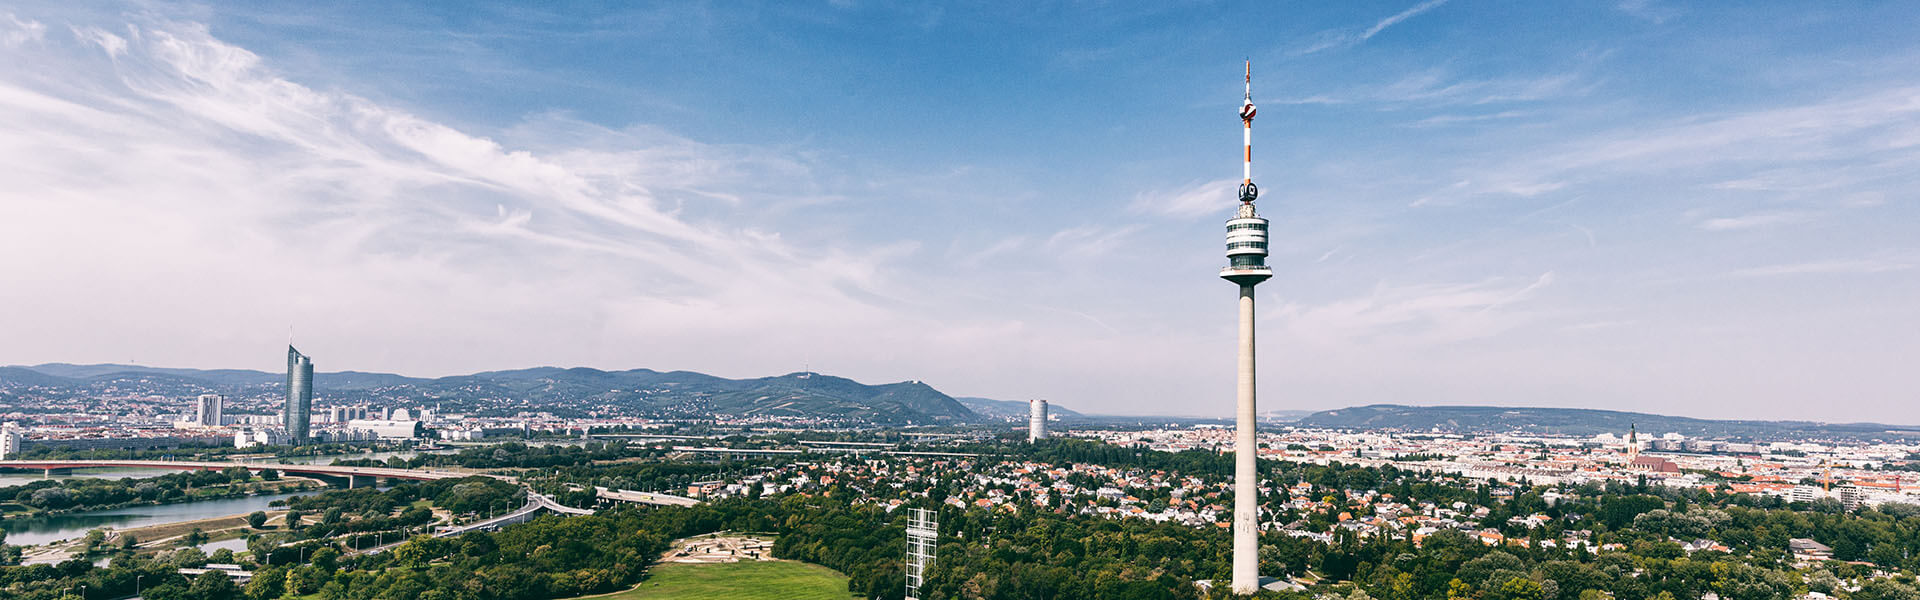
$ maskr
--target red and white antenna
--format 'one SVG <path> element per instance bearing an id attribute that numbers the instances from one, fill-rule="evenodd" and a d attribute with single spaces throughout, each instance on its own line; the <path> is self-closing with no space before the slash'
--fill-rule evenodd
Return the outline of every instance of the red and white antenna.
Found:
<path id="1" fill-rule="evenodd" d="M 1246 63 L 1246 93 L 1240 112 L 1243 123 L 1244 154 L 1243 171 L 1243 182 L 1239 189 L 1239 198 L 1244 203 L 1252 203 L 1258 195 L 1258 189 L 1251 180 L 1251 124 L 1257 111 L 1251 100 L 1251 64 L 1249 59 Z"/>

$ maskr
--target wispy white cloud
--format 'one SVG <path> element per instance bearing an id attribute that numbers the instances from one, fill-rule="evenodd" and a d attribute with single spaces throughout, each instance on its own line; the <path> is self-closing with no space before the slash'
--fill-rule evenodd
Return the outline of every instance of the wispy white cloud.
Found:
<path id="1" fill-rule="evenodd" d="M 1512 110 L 1481 114 L 1446 114 L 1427 117 L 1407 124 L 1408 127 L 1425 128 L 1461 124 L 1520 118 L 1532 115 L 1533 111 L 1522 111 Z"/>
<path id="2" fill-rule="evenodd" d="M 1360 34 L 1359 39 L 1364 41 L 1399 23 L 1445 4 L 1448 0 L 1428 0 L 1381 20 Z"/>
<path id="3" fill-rule="evenodd" d="M 1184 219 L 1192 219 L 1209 215 L 1224 216 L 1230 213 L 1238 203 L 1235 197 L 1239 179 L 1223 179 L 1191 184 L 1171 190 L 1152 191 L 1138 194 L 1127 208 L 1132 213 Z"/>
<path id="4" fill-rule="evenodd" d="M 1622 12 L 1637 18 L 1651 22 L 1658 25 L 1681 15 L 1681 10 L 1670 4 L 1653 0 L 1622 0 L 1615 6 Z"/>
<path id="5" fill-rule="evenodd" d="M 1706 179 L 1689 185 L 1727 189 L 1751 189 L 1765 186 L 1777 174 L 1840 164 L 1841 181 L 1886 183 L 1888 177 L 1906 177 L 1920 155 L 1920 88 L 1898 87 L 1791 106 L 1686 118 L 1576 136 L 1526 148 L 1517 156 L 1491 155 L 1462 173 L 1474 183 L 1436 194 L 1457 200 L 1463 194 L 1517 194 L 1525 196 L 1601 181 L 1617 181 L 1625 174 L 1675 176 Z M 1802 183 L 1819 179 L 1809 172 L 1795 176 Z M 1736 219 L 1718 225 L 1736 228 L 1746 223 Z M 1757 220 L 1754 225 L 1778 221 L 1777 217 Z"/>
<path id="6" fill-rule="evenodd" d="M 1591 85 L 1580 72 L 1564 72 L 1533 76 L 1485 77 L 1462 77 L 1446 68 L 1436 67 L 1412 72 L 1387 82 L 1347 86 L 1343 89 L 1294 98 L 1282 98 L 1274 101 L 1283 105 L 1320 105 L 1377 104 L 1395 107 L 1421 106 L 1442 107 L 1467 107 L 1534 102 L 1583 94 Z M 1505 112 L 1477 115 L 1439 115 L 1414 124 L 1427 126 L 1518 117 L 1527 113 L 1517 111 Z"/>
<path id="7" fill-rule="evenodd" d="M 1741 269 L 1732 272 L 1731 276 L 1743 278 L 1763 278 L 1808 275 L 1837 274 L 1874 274 L 1907 271 L 1920 267 L 1920 260 L 1911 255 L 1890 255 L 1843 259 L 1822 260 L 1760 266 Z"/>
<path id="8" fill-rule="evenodd" d="M 1305 47 L 1293 52 L 1297 55 L 1305 55 L 1331 49 L 1350 47 L 1363 43 L 1393 26 L 1446 4 L 1448 0 L 1427 0 L 1402 11 L 1382 19 L 1364 30 L 1350 31 L 1331 30 L 1322 32 Z"/>
<path id="9" fill-rule="evenodd" d="M 1089 257 L 1099 255 L 1109 255 L 1122 246 L 1124 240 L 1141 230 L 1143 226 L 1134 224 L 1116 226 L 1094 225 L 1077 226 L 1059 231 L 1050 236 L 1044 245 L 1051 252 L 1077 257 Z"/>
<path id="10" fill-rule="evenodd" d="M 813 178 L 807 158 L 754 148 L 712 146 L 645 130 L 620 132 L 549 120 L 541 124 L 554 146 L 540 151 L 515 148 L 346 93 L 312 89 L 277 76 L 257 55 L 214 38 L 199 25 L 147 21 L 121 35 L 87 25 L 0 70 L 0 109 L 11 116 L 0 132 L 0 155 L 12 172 L 0 198 L 0 272 L 17 284 L 46 290 L 76 272 L 89 272 L 95 293 L 87 300 L 11 298 L 10 309 L 55 315 L 119 297 L 142 296 L 140 310 L 101 310 L 144 322 L 224 329 L 280 330 L 289 322 L 324 321 L 311 327 L 336 331 L 335 344 L 418 348 L 419 338 L 479 323 L 512 324 L 458 335 L 525 340 L 526 346 L 560 349 L 561 339 L 597 329 L 606 338 L 557 352 L 550 360 L 590 363 L 608 359 L 590 348 L 640 334 L 661 341 L 748 335 L 803 313 L 820 324 L 922 319 L 890 289 L 886 265 L 914 252 L 911 246 L 857 243 L 796 246 L 752 216 L 756 203 L 780 201 L 780 194 L 726 185 L 750 173 L 804 186 Z M 426 355 L 399 359 L 365 351 L 361 366 L 455 369 Z M 526 348 L 463 357 L 475 367 L 525 352 Z M 40 339 L 30 327 L 9 327 L 10 339 Z M 58 268 L 30 257 L 58 252 Z"/>
<path id="11" fill-rule="evenodd" d="M 1470 283 L 1391 285 L 1381 283 L 1364 295 L 1318 304 L 1286 302 L 1267 317 L 1283 326 L 1289 339 L 1309 341 L 1317 345 L 1345 348 L 1363 347 L 1392 347 L 1398 349 L 1448 344 L 1496 336 L 1544 317 L 1540 311 L 1512 309 L 1552 284 L 1555 273 L 1548 271 L 1521 285 L 1500 278 Z"/>
<path id="12" fill-rule="evenodd" d="M 1726 231 L 1764 227 L 1805 221 L 1812 216 L 1808 213 L 1775 211 L 1773 212 L 1763 212 L 1731 217 L 1722 217 L 1706 219 L 1696 224 L 1699 228 L 1710 231 Z"/>
<path id="13" fill-rule="evenodd" d="M 17 47 L 23 44 L 41 41 L 44 37 L 47 27 L 42 23 L 29 19 L 22 19 L 12 13 L 3 13 L 0 17 L 4 17 L 4 21 L 0 23 L 0 47 Z"/>

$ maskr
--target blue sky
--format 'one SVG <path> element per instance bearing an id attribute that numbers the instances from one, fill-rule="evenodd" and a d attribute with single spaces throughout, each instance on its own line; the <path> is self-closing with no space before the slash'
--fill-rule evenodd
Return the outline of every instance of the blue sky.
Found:
<path id="1" fill-rule="evenodd" d="M 658 4 L 135 3 L 85 6 L 28 0 L 0 10 L 0 161 L 9 166 L 0 209 L 0 309 L 23 318 L 0 321 L 0 363 L 132 361 L 171 366 L 274 368 L 288 326 L 321 367 L 435 375 L 548 364 L 695 370 L 742 378 L 811 368 L 867 381 L 924 380 L 953 395 L 1048 399 L 1085 412 L 1229 415 L 1232 403 L 1233 288 L 1216 277 L 1238 169 L 1241 60 L 1255 63 L 1255 176 L 1275 227 L 1274 280 L 1261 286 L 1262 409 L 1320 409 L 1377 402 L 1573 406 L 1704 416 L 1919 422 L 1920 290 L 1920 67 L 1920 9 L 1908 3 L 1706 5 L 1660 2 L 1020 3 L 901 7 L 893 3 Z"/>

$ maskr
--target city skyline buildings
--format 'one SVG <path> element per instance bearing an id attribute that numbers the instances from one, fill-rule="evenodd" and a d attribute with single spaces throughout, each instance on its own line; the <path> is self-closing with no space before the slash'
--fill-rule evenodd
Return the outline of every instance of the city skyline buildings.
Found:
<path id="1" fill-rule="evenodd" d="M 287 384 L 285 402 L 283 409 L 283 424 L 289 443 L 298 446 L 308 442 L 310 433 L 314 367 L 311 358 L 301 353 L 290 344 L 287 348 Z"/>
<path id="2" fill-rule="evenodd" d="M 1164 6 L 888 7 L 869 3 L 721 10 L 692 6 L 599 6 L 560 11 L 504 4 L 262 7 L 158 1 L 141 5 L 21 0 L 1 9 L 1 145 L 17 176 L 0 195 L 1 277 L 25 292 L 0 301 L 17 319 L 0 325 L 0 363 L 111 362 L 278 370 L 258 360 L 288 322 L 324 323 L 302 339 L 338 369 L 438 375 L 545 365 L 693 370 L 735 377 L 785 372 L 802 363 L 865 381 L 925 380 L 956 395 L 1040 398 L 1101 413 L 1230 415 L 1226 323 L 1208 310 L 1214 207 L 1230 199 L 1228 176 L 1202 177 L 1230 134 L 1208 124 L 1224 107 L 1231 62 L 1249 54 L 1263 63 L 1269 131 L 1284 131 L 1290 144 L 1268 149 L 1267 174 L 1287 176 L 1288 215 L 1276 215 L 1274 256 L 1290 265 L 1286 281 L 1260 287 L 1263 327 L 1290 340 L 1259 355 L 1293 407 L 1313 410 L 1376 403 L 1596 406 L 1708 417 L 1920 422 L 1902 357 L 1919 354 L 1914 149 L 1915 5 L 1692 6 L 1659 2 L 1511 6 L 1448 2 Z M 1256 23 L 1258 40 L 1217 34 Z M 739 39 L 786 40 L 776 53 Z"/>

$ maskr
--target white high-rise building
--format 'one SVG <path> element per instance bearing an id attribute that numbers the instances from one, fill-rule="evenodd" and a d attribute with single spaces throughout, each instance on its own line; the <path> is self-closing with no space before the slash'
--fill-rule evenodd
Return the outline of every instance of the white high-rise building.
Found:
<path id="1" fill-rule="evenodd" d="M 216 427 L 224 424 L 224 398 L 217 394 L 202 394 L 196 399 L 194 424 L 203 427 Z"/>
<path id="2" fill-rule="evenodd" d="M 1043 399 L 1031 399 L 1030 403 L 1029 420 L 1029 442 L 1035 442 L 1047 438 L 1046 424 L 1048 417 L 1048 408 L 1047 401 Z"/>
<path id="3" fill-rule="evenodd" d="M 9 422 L 0 427 L 0 461 L 11 458 L 21 451 L 24 438 L 21 432 L 14 423 Z"/>

